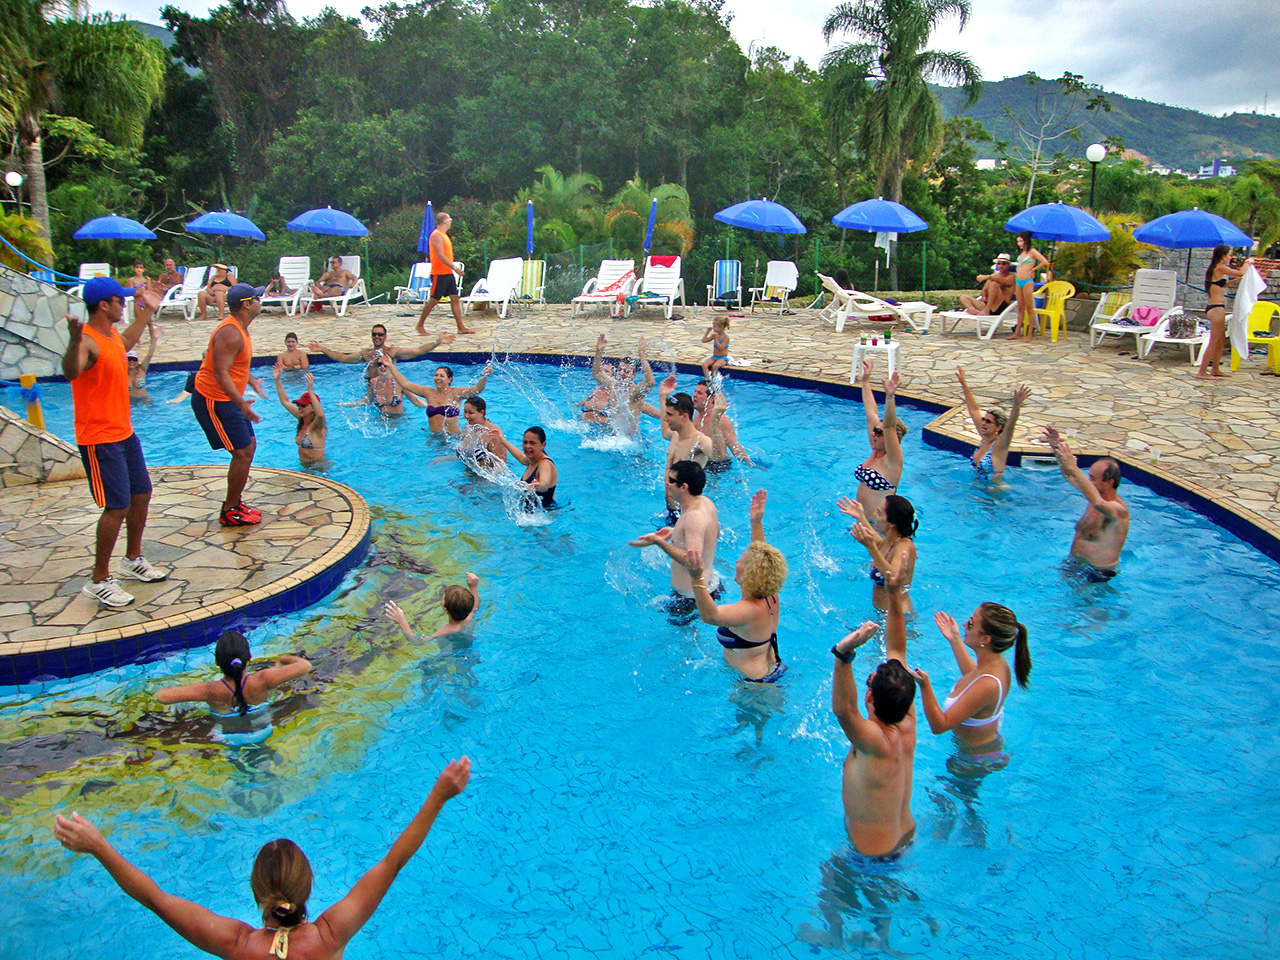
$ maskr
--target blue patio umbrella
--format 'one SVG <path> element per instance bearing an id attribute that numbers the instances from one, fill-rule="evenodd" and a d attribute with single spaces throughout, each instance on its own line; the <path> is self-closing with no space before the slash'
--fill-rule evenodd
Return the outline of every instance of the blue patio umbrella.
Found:
<path id="1" fill-rule="evenodd" d="M 1004 230 L 1011 232 L 1029 231 L 1036 239 L 1081 243 L 1106 241 L 1111 238 L 1110 230 L 1088 211 L 1059 202 L 1028 207 L 1011 218 L 1005 225 Z"/>
<path id="2" fill-rule="evenodd" d="M 422 254 L 429 254 L 430 235 L 435 230 L 435 221 L 432 203 L 428 200 L 425 206 L 424 214 L 417 246 L 417 251 Z"/>
<path id="3" fill-rule="evenodd" d="M 651 249 L 654 230 L 656 221 L 657 206 L 658 202 L 655 196 L 651 202 L 644 242 L 644 252 L 648 255 Z"/>
<path id="4" fill-rule="evenodd" d="M 873 232 L 909 233 L 927 229 L 928 224 L 907 207 L 897 202 L 877 198 L 866 200 L 850 205 L 831 219 L 833 223 L 841 227 Z"/>
<path id="5" fill-rule="evenodd" d="M 526 255 L 531 258 L 534 251 L 534 209 L 532 200 L 527 201 L 526 220 Z"/>
<path id="6" fill-rule="evenodd" d="M 288 229 L 326 235 L 360 237 L 366 236 L 369 231 L 357 218 L 345 212 L 328 207 L 309 210 L 297 216 L 286 225 Z"/>
<path id="7" fill-rule="evenodd" d="M 1254 240 L 1224 217 L 1197 209 L 1182 211 L 1160 217 L 1135 229 L 1132 236 L 1138 241 L 1172 249 L 1184 249 L 1214 247 L 1223 242 L 1233 247 L 1251 247 Z"/>
<path id="8" fill-rule="evenodd" d="M 780 204 L 763 198 L 759 200 L 749 200 L 724 209 L 714 214 L 714 219 L 727 224 L 761 232 L 784 234 L 802 234 L 808 231 L 792 211 Z"/>
<path id="9" fill-rule="evenodd" d="M 205 213 L 185 225 L 188 232 L 225 236 L 230 236 L 265 241 L 265 234 L 250 219 L 228 211 Z"/>
<path id="10" fill-rule="evenodd" d="M 110 215 L 90 220 L 75 231 L 73 238 L 79 240 L 110 239 L 127 239 L 150 240 L 156 239 L 156 234 L 140 223 L 127 217 Z"/>

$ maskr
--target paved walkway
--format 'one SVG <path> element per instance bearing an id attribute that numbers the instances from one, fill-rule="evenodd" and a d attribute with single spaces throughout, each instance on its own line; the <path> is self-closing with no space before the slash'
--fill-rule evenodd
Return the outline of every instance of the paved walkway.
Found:
<path id="1" fill-rule="evenodd" d="M 1157 348 L 1150 360 L 1136 361 L 1131 339 L 1111 340 L 1090 351 L 1086 332 L 1073 331 L 1054 344 L 1044 337 L 1029 345 L 1004 340 L 980 341 L 971 333 L 957 333 L 900 334 L 901 394 L 948 405 L 962 402 L 954 368 L 961 363 L 979 402 L 1007 404 L 1015 387 L 1024 380 L 1034 388 L 1015 449 L 1048 451 L 1029 442 L 1035 426 L 1049 422 L 1077 435 L 1081 452 L 1108 453 L 1173 478 L 1280 537 L 1280 378 L 1261 376 L 1262 358 L 1247 360 L 1229 381 L 1197 381 L 1184 349 Z M 658 310 L 644 310 L 625 321 L 614 321 L 598 311 L 574 319 L 563 304 L 501 320 L 492 312 L 467 316 L 477 335 L 459 337 L 452 350 L 590 355 L 601 331 L 619 348 L 631 346 L 642 333 L 649 339 L 651 357 L 697 364 L 709 351 L 700 341 L 712 313 L 705 307 L 681 309 L 684 319 L 667 322 Z M 733 320 L 731 353 L 755 360 L 751 368 L 818 380 L 848 383 L 855 327 L 838 334 L 813 311 L 802 309 L 783 317 L 761 313 Z M 387 325 L 392 343 L 415 343 L 416 308 L 381 306 L 354 307 L 345 319 L 328 313 L 289 318 L 270 312 L 254 322 L 255 352 L 260 356 L 282 348 L 285 331 L 296 330 L 304 344 L 313 339 L 350 349 L 369 344 L 369 327 L 377 321 Z M 196 360 L 202 355 L 213 323 L 187 322 L 170 313 L 164 321 L 157 361 Z M 964 416 L 945 419 L 937 428 L 976 439 Z M 447 311 L 437 306 L 427 330 L 445 331 L 454 328 Z"/>

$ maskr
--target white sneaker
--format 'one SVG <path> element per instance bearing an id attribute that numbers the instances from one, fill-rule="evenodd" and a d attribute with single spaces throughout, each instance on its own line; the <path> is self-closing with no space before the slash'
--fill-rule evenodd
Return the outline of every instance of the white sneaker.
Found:
<path id="1" fill-rule="evenodd" d="M 122 575 L 146 582 L 155 582 L 167 579 L 168 573 L 156 567 L 140 555 L 139 557 L 134 559 L 122 558 L 118 566 L 117 572 Z"/>
<path id="2" fill-rule="evenodd" d="M 89 581 L 82 589 L 82 593 L 97 600 L 102 604 L 111 607 L 123 607 L 133 602 L 134 597 L 121 589 L 115 578 L 108 576 L 105 580 L 98 582 Z"/>

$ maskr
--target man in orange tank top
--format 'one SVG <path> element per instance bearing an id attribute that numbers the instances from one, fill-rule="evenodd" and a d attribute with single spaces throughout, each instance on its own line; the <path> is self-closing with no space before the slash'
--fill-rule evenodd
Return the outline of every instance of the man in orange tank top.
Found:
<path id="1" fill-rule="evenodd" d="M 426 336 L 425 320 L 440 300 L 448 297 L 459 334 L 472 334 L 474 330 L 466 328 L 463 322 L 460 301 L 455 272 L 462 273 L 463 264 L 453 260 L 452 242 L 448 235 L 453 220 L 446 212 L 436 214 L 436 228 L 429 237 L 429 255 L 432 281 L 430 297 L 423 306 L 417 325 L 418 335 Z"/>
<path id="2" fill-rule="evenodd" d="M 261 420 L 252 408 L 252 401 L 244 398 L 245 387 L 251 385 L 257 393 L 265 398 L 260 379 L 251 375 L 252 343 L 247 327 L 261 311 L 260 299 L 265 289 L 238 282 L 227 291 L 228 317 L 215 329 L 195 380 L 191 400 L 194 413 L 213 449 L 225 449 L 231 452 L 227 491 L 220 514 L 222 526 L 244 526 L 261 522 L 261 512 L 245 505 L 242 499 L 256 447 L 253 425 Z"/>
<path id="3" fill-rule="evenodd" d="M 82 292 L 87 318 L 85 324 L 68 314 L 69 345 L 62 359 L 62 372 L 72 387 L 76 438 L 96 505 L 104 509 L 97 525 L 93 576 L 82 592 L 107 606 L 122 607 L 134 601 L 109 572 L 110 561 L 122 522 L 127 528 L 127 547 L 117 570 L 121 575 L 148 582 L 165 580 L 168 574 L 152 565 L 142 556 L 141 545 L 152 489 L 141 447 L 131 425 L 127 352 L 135 346 L 157 309 L 160 298 L 152 291 L 126 289 L 111 277 L 89 279 Z M 123 316 L 125 299 L 135 295 L 135 319 L 122 336 L 113 327 Z"/>

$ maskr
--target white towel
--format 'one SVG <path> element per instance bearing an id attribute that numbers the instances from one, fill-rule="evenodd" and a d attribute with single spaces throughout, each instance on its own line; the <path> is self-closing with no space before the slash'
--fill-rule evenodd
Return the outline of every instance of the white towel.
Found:
<path id="1" fill-rule="evenodd" d="M 745 367 L 753 365 L 756 361 L 753 359 L 741 358 L 730 356 L 728 359 L 728 365 L 736 367 Z"/>
<path id="2" fill-rule="evenodd" d="M 1229 329 L 1231 346 L 1234 351 L 1242 357 L 1247 357 L 1249 353 L 1247 321 L 1248 316 L 1260 295 L 1266 288 L 1266 283 L 1256 268 L 1251 265 L 1246 270 L 1237 288 L 1234 307 Z"/>

